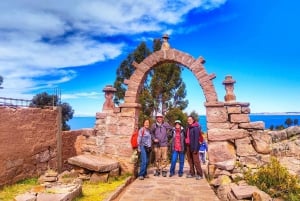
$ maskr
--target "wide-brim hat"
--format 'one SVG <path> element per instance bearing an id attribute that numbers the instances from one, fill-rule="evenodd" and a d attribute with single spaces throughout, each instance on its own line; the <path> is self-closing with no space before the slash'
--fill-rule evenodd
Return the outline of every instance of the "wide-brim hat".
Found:
<path id="1" fill-rule="evenodd" d="M 175 120 L 175 125 L 177 123 L 181 125 L 182 124 L 180 120 Z"/>

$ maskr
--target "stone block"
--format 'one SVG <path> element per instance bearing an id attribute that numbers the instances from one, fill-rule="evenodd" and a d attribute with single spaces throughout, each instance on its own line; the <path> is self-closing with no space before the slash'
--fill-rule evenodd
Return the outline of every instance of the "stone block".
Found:
<path id="1" fill-rule="evenodd" d="M 247 131 L 243 129 L 237 129 L 231 130 L 227 129 L 223 129 L 213 128 L 215 129 L 210 129 L 208 132 L 208 137 L 209 141 L 221 141 L 237 139 L 243 138 L 248 136 L 248 131 Z"/>
<path id="2" fill-rule="evenodd" d="M 265 128 L 265 123 L 262 121 L 255 121 L 257 122 L 242 123 L 239 124 L 239 128 L 246 129 L 251 129 L 260 130 L 264 130 Z"/>
<path id="3" fill-rule="evenodd" d="M 239 106 L 227 106 L 227 110 L 228 114 L 240 114 L 241 112 L 241 107 Z"/>
<path id="4" fill-rule="evenodd" d="M 207 107 L 206 116 L 207 118 L 207 122 L 212 123 L 224 123 L 228 121 L 228 115 L 226 109 L 227 108 L 221 107 Z"/>
<path id="5" fill-rule="evenodd" d="M 225 129 L 229 129 L 230 127 L 230 123 L 228 122 L 224 123 L 207 123 L 207 129 L 209 130 L 214 128 Z"/>
<path id="6" fill-rule="evenodd" d="M 209 163 L 212 164 L 216 164 L 216 163 L 225 161 L 230 160 L 234 160 L 236 159 L 235 148 L 234 150 L 234 145 L 228 142 L 212 142 L 214 143 L 210 143 L 208 147 L 208 153 Z"/>
<path id="7" fill-rule="evenodd" d="M 102 156 L 89 155 L 85 154 L 87 155 L 81 155 L 69 158 L 68 161 L 70 164 L 84 168 L 90 170 L 98 172 L 106 172 L 110 171 L 119 167 L 119 165 L 118 161 Z"/>
<path id="8" fill-rule="evenodd" d="M 243 186 L 239 186 L 233 187 L 231 189 L 232 191 L 236 197 L 236 198 L 240 200 L 241 199 L 247 199 L 252 198 L 253 191 L 254 192 L 258 190 L 257 187 L 253 186 L 241 185 Z"/>
<path id="9" fill-rule="evenodd" d="M 246 123 L 250 122 L 250 119 L 248 114 L 230 114 L 229 116 L 230 122 L 235 123 Z"/>
<path id="10" fill-rule="evenodd" d="M 257 152 L 263 154 L 267 154 L 271 153 L 272 149 L 272 140 L 271 136 L 266 133 L 262 131 L 257 131 L 252 134 L 251 137 L 253 140 L 253 146 L 256 151 Z"/>
<path id="11" fill-rule="evenodd" d="M 237 154 L 239 156 L 253 156 L 257 155 L 257 153 L 252 145 L 251 141 L 249 137 L 247 137 L 240 139 L 236 139 L 235 142 Z"/>
<path id="12" fill-rule="evenodd" d="M 108 180 L 109 173 L 100 173 L 94 172 L 91 176 L 90 178 L 90 182 L 95 183 L 104 182 L 105 184 Z"/>

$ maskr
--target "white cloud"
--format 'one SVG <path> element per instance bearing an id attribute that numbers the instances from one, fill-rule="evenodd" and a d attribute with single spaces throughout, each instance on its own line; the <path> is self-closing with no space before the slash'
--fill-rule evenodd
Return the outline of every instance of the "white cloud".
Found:
<path id="1" fill-rule="evenodd" d="M 85 98 L 89 98 L 93 99 L 95 98 L 99 99 L 100 97 L 104 96 L 104 93 L 94 92 L 80 92 L 80 93 L 64 94 L 63 93 L 61 98 L 64 99 L 70 99 Z"/>
<path id="2" fill-rule="evenodd" d="M 31 98 L 30 90 L 45 87 L 54 87 L 60 83 L 67 82 L 77 76 L 76 72 L 72 70 L 67 70 L 67 67 L 73 67 L 86 65 L 115 58 L 122 53 L 123 49 L 127 45 L 121 42 L 105 41 L 103 37 L 112 37 L 120 35 L 134 35 L 148 32 L 171 33 L 172 29 L 167 25 L 175 25 L 183 21 L 186 14 L 193 9 L 198 8 L 210 9 L 215 8 L 225 3 L 225 0 L 173 0 L 175 1 L 163 0 L 159 1 L 153 0 L 121 0 L 113 3 L 109 0 L 65 0 L 61 1 L 45 0 L 41 1 L 31 0 L 12 0 L 8 1 L 0 1 L 0 75 L 4 76 L 3 88 L 0 93 L 8 97 Z M 41 77 L 49 75 L 54 75 L 49 79 L 41 79 Z M 77 93 L 74 97 L 80 97 Z M 140 38 L 143 36 L 139 36 L 135 38 Z"/>

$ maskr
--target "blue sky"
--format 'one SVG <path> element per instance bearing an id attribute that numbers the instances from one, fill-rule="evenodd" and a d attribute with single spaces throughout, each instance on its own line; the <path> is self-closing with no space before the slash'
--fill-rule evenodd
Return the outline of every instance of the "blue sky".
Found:
<path id="1" fill-rule="evenodd" d="M 165 33 L 169 34 L 171 47 L 187 53 L 197 59 L 200 55 L 206 59 L 205 67 L 208 73 L 215 73 L 217 77 L 213 81 L 220 102 L 224 100 L 225 91 L 222 82 L 226 75 L 232 75 L 236 82 L 234 91 L 238 102 L 250 102 L 251 113 L 264 112 L 300 112 L 300 39 L 300 15 L 298 9 L 300 5 L 299 1 L 217 0 L 164 1 L 122 0 L 113 3 L 107 0 L 67 0 L 59 1 L 12 0 L 0 2 L 0 73 L 4 78 L 3 89 L 0 89 L 0 97 L 5 97 L 31 99 L 35 94 L 43 92 L 53 93 L 55 88 L 60 88 L 63 102 L 67 102 L 73 107 L 76 116 L 92 116 L 101 111 L 104 100 L 103 88 L 108 84 L 113 84 L 118 66 L 136 47 L 141 41 L 146 41 L 152 48 L 152 39 L 161 37 Z M 190 102 L 187 112 L 194 110 L 201 114 L 205 114 L 203 92 L 193 74 L 189 70 L 184 69 L 183 78 L 187 86 L 187 98 Z"/>

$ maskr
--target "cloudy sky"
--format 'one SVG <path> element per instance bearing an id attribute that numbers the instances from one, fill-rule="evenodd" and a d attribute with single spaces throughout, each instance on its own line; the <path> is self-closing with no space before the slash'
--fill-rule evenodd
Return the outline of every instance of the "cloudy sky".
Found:
<path id="1" fill-rule="evenodd" d="M 224 100 L 225 91 L 222 82 L 226 75 L 232 75 L 236 81 L 235 88 L 235 94 L 238 102 L 250 102 L 251 112 L 300 112 L 300 43 L 299 8 L 300 4 L 296 1 L 285 2 L 281 1 L 239 0 L 176 0 L 172 1 L 162 0 L 158 1 L 150 0 L 121 0 L 114 3 L 107 0 L 63 0 L 59 1 L 51 0 L 38 1 L 34 0 L 12 0 L 8 1 L 0 1 L 0 74 L 5 79 L 0 90 L 0 97 L 31 99 L 34 95 L 45 91 L 51 94 L 58 88 L 61 92 L 63 102 L 68 102 L 73 108 L 77 116 L 87 115 L 94 116 L 96 112 L 101 111 L 104 100 L 103 88 L 108 84 L 113 84 L 118 66 L 141 41 L 146 41 L 151 49 L 153 38 L 159 38 L 165 33 L 169 34 L 171 47 L 187 53 L 197 59 L 200 55 L 206 59 L 205 67 L 208 73 L 215 73 L 217 78 L 213 81 L 220 101 Z M 204 95 L 193 74 L 185 68 L 183 72 L 183 78 L 187 86 L 187 97 L 190 103 L 187 111 L 195 110 L 201 114 L 205 114 L 204 103 Z"/>

